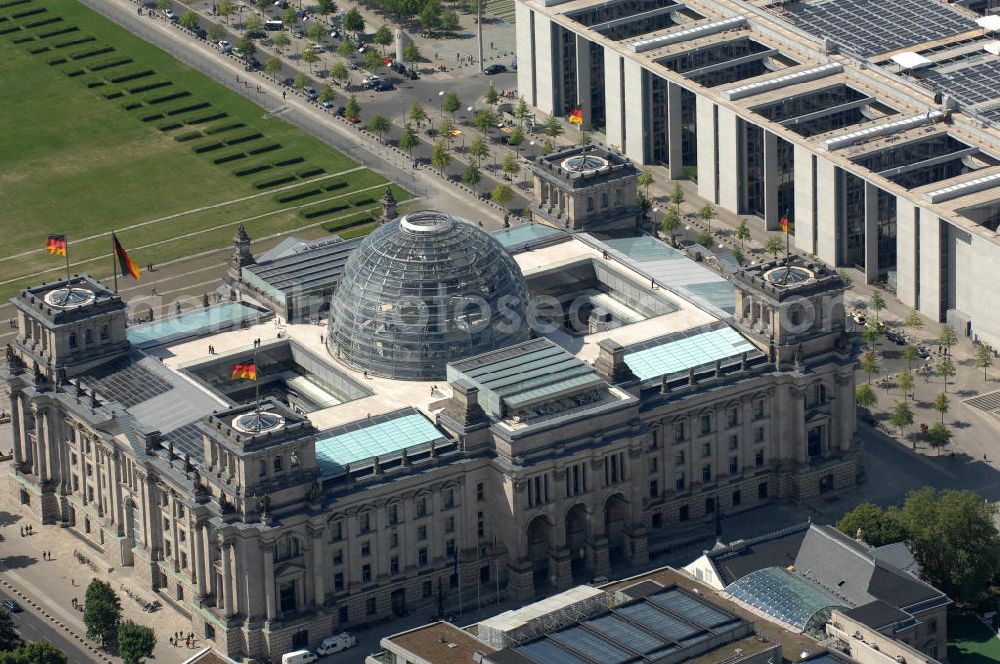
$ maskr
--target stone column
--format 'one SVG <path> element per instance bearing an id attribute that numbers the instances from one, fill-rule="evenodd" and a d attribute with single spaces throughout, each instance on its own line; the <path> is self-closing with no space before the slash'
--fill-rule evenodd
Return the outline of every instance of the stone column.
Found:
<path id="1" fill-rule="evenodd" d="M 124 504 L 122 492 L 122 474 L 121 470 L 122 456 L 116 449 L 109 457 L 111 465 L 110 469 L 113 485 L 113 512 L 116 525 L 116 531 L 119 537 L 125 535 L 125 519 Z"/>
<path id="2" fill-rule="evenodd" d="M 178 510 L 177 506 L 178 502 L 176 495 L 172 491 L 170 496 L 171 532 L 171 538 L 173 542 L 173 546 L 172 555 L 174 572 L 179 571 L 179 549 L 178 528 L 177 524 L 178 520 Z"/>
<path id="3" fill-rule="evenodd" d="M 308 532 L 312 539 L 312 544 L 313 562 L 312 560 L 314 589 L 313 588 L 314 600 L 314 605 L 318 608 L 324 607 L 325 602 L 325 590 L 326 586 L 325 577 L 325 568 L 323 562 L 324 543 L 322 539 L 323 531 L 323 527 L 315 527 L 309 526 Z"/>
<path id="4" fill-rule="evenodd" d="M 510 563 L 508 569 L 508 593 L 512 599 L 529 600 L 534 598 L 535 593 L 533 577 L 533 569 L 532 562 L 525 557 Z"/>
<path id="5" fill-rule="evenodd" d="M 272 622 L 276 620 L 275 580 L 274 577 L 274 542 L 261 542 L 261 553 L 263 560 L 264 585 L 267 621 Z"/>
<path id="6" fill-rule="evenodd" d="M 587 541 L 586 546 L 587 567 L 589 568 L 593 576 L 607 576 L 610 572 L 609 548 L 608 539 L 605 535 L 598 535 Z"/>
<path id="7" fill-rule="evenodd" d="M 44 483 L 45 477 L 44 437 L 44 420 L 42 411 L 36 405 L 32 404 L 32 409 L 35 420 L 35 439 L 33 447 L 33 472 L 37 477 L 40 484 Z"/>
<path id="8" fill-rule="evenodd" d="M 677 83 L 667 81 L 667 113 L 668 157 L 669 178 L 675 180 L 684 178 L 683 162 L 682 113 L 682 89 Z"/>
<path id="9" fill-rule="evenodd" d="M 550 549 L 549 554 L 549 572 L 550 580 L 553 586 L 558 589 L 564 589 L 572 586 L 572 557 L 570 551 L 564 547 L 557 549 Z"/>
<path id="10" fill-rule="evenodd" d="M 11 421 L 13 441 L 13 457 L 15 470 L 19 470 L 24 458 L 21 449 L 22 442 L 20 400 L 19 396 L 14 393 L 10 393 L 10 403 Z"/>
<path id="11" fill-rule="evenodd" d="M 202 544 L 202 566 L 200 569 L 200 574 L 205 580 L 207 592 L 216 595 L 216 604 L 218 604 L 218 593 L 215 587 L 214 574 L 211 551 L 211 532 L 207 522 L 203 522 L 199 528 Z"/>
<path id="12" fill-rule="evenodd" d="M 876 283 L 878 276 L 878 195 L 879 189 L 874 185 L 866 181 L 865 186 L 865 272 L 866 283 Z"/>
<path id="13" fill-rule="evenodd" d="M 204 523 L 201 521 L 197 521 L 193 524 L 194 538 L 194 549 L 192 559 L 192 567 L 197 585 L 197 591 L 196 600 L 203 601 L 207 593 L 206 586 L 207 575 L 206 572 L 206 553 L 204 545 L 204 536 L 203 531 Z"/>
<path id="14" fill-rule="evenodd" d="M 765 229 L 770 230 L 778 230 L 780 226 L 780 219 L 784 211 L 778 209 L 778 163 L 777 159 L 778 145 L 778 137 L 770 131 L 763 130 L 763 149 L 764 169 L 763 173 L 764 189 L 764 213 Z"/>
<path id="15" fill-rule="evenodd" d="M 224 613 L 227 618 L 231 617 L 236 614 L 235 607 L 233 587 L 231 549 L 232 551 L 232 539 L 220 539 L 220 549 L 222 561 L 223 587 L 223 595 Z"/>
<path id="16" fill-rule="evenodd" d="M 796 460 L 800 463 L 807 463 L 808 459 L 805 426 L 805 412 L 804 401 L 805 391 L 793 386 L 788 387 L 792 405 L 793 418 L 791 427 L 792 431 L 792 439 L 795 449 Z"/>

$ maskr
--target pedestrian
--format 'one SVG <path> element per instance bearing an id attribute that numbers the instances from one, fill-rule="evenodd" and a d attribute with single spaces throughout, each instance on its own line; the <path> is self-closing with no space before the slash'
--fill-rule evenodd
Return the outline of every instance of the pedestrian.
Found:
<path id="1" fill-rule="evenodd" d="M 75 579 L 71 578 L 71 586 L 75 586 Z"/>
<path id="2" fill-rule="evenodd" d="M 240 78 L 238 74 L 236 74 L 236 82 L 239 83 L 240 83 Z"/>
<path id="3" fill-rule="evenodd" d="M 169 637 L 169 639 L 168 640 L 171 646 L 174 646 L 174 637 Z"/>
<path id="4" fill-rule="evenodd" d="M 284 91 L 282 91 L 282 96 L 283 100 L 286 99 L 286 92 Z"/>
<path id="5" fill-rule="evenodd" d="M 19 533 L 21 537 L 24 537 L 24 530 L 23 526 L 19 528 Z"/>

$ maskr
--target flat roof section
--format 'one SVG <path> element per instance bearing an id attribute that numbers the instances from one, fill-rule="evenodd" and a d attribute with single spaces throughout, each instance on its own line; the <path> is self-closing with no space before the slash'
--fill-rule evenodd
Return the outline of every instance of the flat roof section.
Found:
<path id="1" fill-rule="evenodd" d="M 845 48 L 865 57 L 891 52 L 973 30 L 978 28 L 974 20 L 940 2 L 924 0 L 813 0 L 782 3 L 780 16 L 807 32 L 820 38 L 828 38 Z"/>
<path id="2" fill-rule="evenodd" d="M 739 28 L 747 24 L 746 18 L 742 16 L 735 16 L 719 20 L 702 23 L 680 30 L 674 30 L 669 33 L 631 42 L 632 49 L 635 53 L 639 53 L 667 46 L 671 44 L 687 41 Z"/>
<path id="3" fill-rule="evenodd" d="M 677 21 L 676 12 L 686 11 L 690 19 L 701 19 L 701 15 L 686 9 L 686 5 L 670 0 L 609 0 L 600 4 L 566 13 L 567 17 L 614 41 L 624 40 L 683 24 L 686 21 Z"/>
<path id="4" fill-rule="evenodd" d="M 324 477 L 338 475 L 351 463 L 398 453 L 405 449 L 428 446 L 432 443 L 447 441 L 446 436 L 421 414 L 410 407 L 402 410 L 351 423 L 330 431 L 319 434 L 315 444 L 317 462 Z"/>
<path id="5" fill-rule="evenodd" d="M 1000 100 L 1000 58 L 994 55 L 986 55 L 984 60 L 946 71 L 932 71 L 928 75 L 917 77 L 920 82 L 938 91 L 949 94 L 965 105 L 973 105 Z"/>
<path id="6" fill-rule="evenodd" d="M 536 222 L 521 224 L 493 233 L 493 237 L 511 252 L 528 249 L 563 240 L 569 236 L 566 231 Z"/>
<path id="7" fill-rule="evenodd" d="M 145 349 L 181 341 L 208 334 L 227 330 L 238 326 L 245 321 L 249 324 L 255 324 L 274 314 L 240 302 L 226 302 L 220 304 L 140 325 L 129 327 L 127 331 L 128 340 L 135 346 L 141 349 Z"/>
<path id="8" fill-rule="evenodd" d="M 778 50 L 746 36 L 738 38 L 699 45 L 693 45 L 681 52 L 658 58 L 656 62 L 692 80 L 708 87 L 712 87 L 759 76 L 772 71 L 766 62 L 769 58 L 781 56 Z"/>
<path id="9" fill-rule="evenodd" d="M 285 296 L 296 291 L 306 291 L 332 287 L 339 279 L 349 256 L 360 242 L 360 239 L 324 244 L 275 259 L 267 263 L 251 265 L 243 268 L 242 275 L 244 281 L 283 302 Z"/>
<path id="10" fill-rule="evenodd" d="M 642 349 L 624 354 L 624 361 L 635 375 L 642 381 L 662 376 L 685 372 L 689 369 L 712 364 L 717 361 L 740 356 L 758 349 L 732 328 L 727 327 L 682 336 L 672 335 L 659 342 L 653 340 L 640 345 Z"/>

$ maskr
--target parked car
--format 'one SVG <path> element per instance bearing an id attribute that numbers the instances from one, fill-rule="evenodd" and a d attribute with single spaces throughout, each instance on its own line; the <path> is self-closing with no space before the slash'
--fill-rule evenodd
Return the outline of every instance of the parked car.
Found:
<path id="1" fill-rule="evenodd" d="M 318 98 L 319 94 L 314 87 L 310 86 L 303 86 L 302 91 L 310 101 L 314 101 Z"/>
<path id="2" fill-rule="evenodd" d="M 220 40 L 218 44 L 220 51 L 224 53 L 228 53 L 232 52 L 233 48 L 232 44 L 226 40 Z"/>
<path id="3" fill-rule="evenodd" d="M 897 345 L 906 345 L 906 341 L 905 337 L 901 334 L 897 332 L 890 330 L 885 332 L 885 336 L 887 340 Z"/>
<path id="4" fill-rule="evenodd" d="M 283 654 L 281 660 L 281 664 L 310 664 L 318 660 L 317 656 L 307 650 L 299 650 Z"/>
<path id="5" fill-rule="evenodd" d="M 326 49 L 323 45 L 317 42 L 313 42 L 310 46 L 314 53 L 324 53 Z"/>
<path id="6" fill-rule="evenodd" d="M 19 604 L 15 600 L 11 599 L 4 599 L 2 602 L 3 607 L 7 609 L 10 613 L 18 613 L 23 610 Z"/>
<path id="7" fill-rule="evenodd" d="M 198 25 L 192 31 L 195 36 L 200 39 L 205 39 L 207 36 L 207 32 L 202 26 Z"/>
<path id="8" fill-rule="evenodd" d="M 489 75 L 493 75 L 506 72 L 508 68 L 504 65 L 500 64 L 494 64 L 489 66 L 484 69 L 484 74 Z"/>
<path id="9" fill-rule="evenodd" d="M 272 4 L 276 7 L 278 7 L 281 9 L 286 9 L 288 8 L 288 4 L 287 0 L 277 0 Z"/>
<path id="10" fill-rule="evenodd" d="M 163 13 L 166 18 L 172 21 L 177 20 L 177 17 L 173 10 L 168 8 L 163 10 Z"/>
<path id="11" fill-rule="evenodd" d="M 323 641 L 317 649 L 316 654 L 322 656 L 341 652 L 357 645 L 357 641 L 355 636 L 347 632 L 343 632 L 334 636 L 328 637 Z"/>
<path id="12" fill-rule="evenodd" d="M 261 68 L 261 64 L 259 60 L 254 56 L 244 56 L 243 59 L 246 66 L 248 70 L 255 71 Z"/>
<path id="13" fill-rule="evenodd" d="M 381 77 L 377 75 L 367 75 L 362 80 L 362 86 L 366 89 L 370 89 L 376 82 L 381 80 Z"/>
<path id="14" fill-rule="evenodd" d="M 326 109 L 330 109 L 334 107 L 334 103 L 331 100 L 321 101 L 320 104 L 321 106 Z"/>
<path id="15" fill-rule="evenodd" d="M 329 36 L 333 39 L 338 39 L 340 38 L 340 34 L 338 30 L 334 29 L 329 34 Z"/>
<path id="16" fill-rule="evenodd" d="M 338 117 L 342 117 L 344 116 L 346 112 L 346 108 L 343 106 L 341 106 L 336 109 L 335 113 Z"/>
<path id="17" fill-rule="evenodd" d="M 266 20 L 265 23 L 265 29 L 269 31 L 275 31 L 284 29 L 284 24 L 282 20 Z"/>
<path id="18" fill-rule="evenodd" d="M 288 87 L 294 87 L 295 82 L 293 78 L 289 77 L 282 80 L 282 84 Z"/>
<path id="19" fill-rule="evenodd" d="M 384 80 L 377 80 L 370 85 L 370 89 L 376 91 L 390 91 L 395 89 L 394 83 Z"/>

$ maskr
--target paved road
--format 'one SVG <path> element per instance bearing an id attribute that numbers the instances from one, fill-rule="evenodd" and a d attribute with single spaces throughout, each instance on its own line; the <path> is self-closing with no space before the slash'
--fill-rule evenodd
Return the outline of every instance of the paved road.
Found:
<path id="1" fill-rule="evenodd" d="M 14 598 L 24 609 L 21 613 L 12 614 L 13 619 L 23 640 L 27 642 L 34 642 L 47 641 L 66 653 L 71 663 L 82 662 L 98 662 L 102 661 L 71 637 L 67 633 L 37 612 L 34 608 L 27 605 L 24 601 L 5 590 L 0 590 L 0 599 Z"/>

